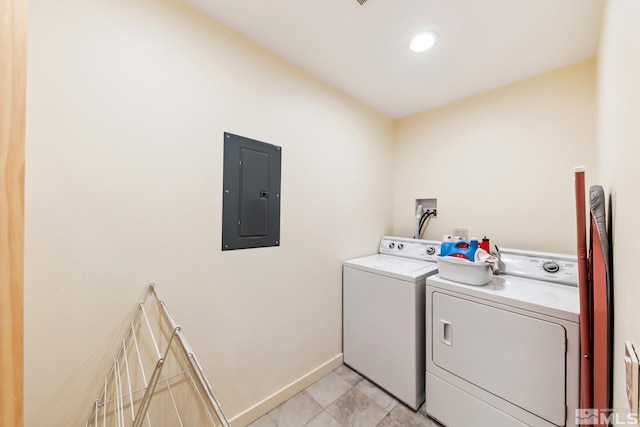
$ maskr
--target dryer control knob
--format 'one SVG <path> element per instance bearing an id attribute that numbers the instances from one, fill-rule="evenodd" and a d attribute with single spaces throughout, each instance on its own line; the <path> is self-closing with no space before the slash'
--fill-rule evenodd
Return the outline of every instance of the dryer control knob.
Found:
<path id="1" fill-rule="evenodd" d="M 559 271 L 560 269 L 559 265 L 556 262 L 552 261 L 548 261 L 543 264 L 543 268 L 546 272 L 551 273 L 555 273 Z"/>
<path id="2" fill-rule="evenodd" d="M 395 247 L 395 243 L 394 242 L 390 242 L 388 245 L 389 248 L 392 249 Z"/>
<path id="3" fill-rule="evenodd" d="M 403 243 L 398 243 L 397 248 L 399 249 L 397 250 L 402 250 L 404 247 Z"/>
<path id="4" fill-rule="evenodd" d="M 433 246 L 429 246 L 428 248 L 427 246 L 426 252 L 428 255 L 432 255 L 435 254 L 436 250 Z"/>

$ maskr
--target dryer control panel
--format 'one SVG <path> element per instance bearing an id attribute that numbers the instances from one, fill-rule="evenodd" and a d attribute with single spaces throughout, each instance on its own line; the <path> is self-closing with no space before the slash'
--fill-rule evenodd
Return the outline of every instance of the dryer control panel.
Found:
<path id="1" fill-rule="evenodd" d="M 501 259 L 505 264 L 505 274 L 521 277 L 563 284 L 573 286 L 577 286 L 578 282 L 578 270 L 577 259 L 569 255 L 546 253 L 541 252 L 533 254 L 519 253 L 515 253 L 508 250 L 503 250 Z"/>
<path id="2" fill-rule="evenodd" d="M 436 262 L 436 258 L 440 251 L 440 242 L 436 241 L 386 236 L 382 236 L 379 251 L 380 254 L 392 255 L 411 259 Z"/>

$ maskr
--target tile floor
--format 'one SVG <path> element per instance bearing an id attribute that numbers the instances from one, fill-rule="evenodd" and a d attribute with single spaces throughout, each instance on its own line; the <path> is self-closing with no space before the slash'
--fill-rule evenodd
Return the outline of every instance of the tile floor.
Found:
<path id="1" fill-rule="evenodd" d="M 412 427 L 437 427 L 440 425 L 427 417 L 423 406 L 419 411 L 415 412 L 355 372 L 343 365 L 271 411 L 247 427 L 387 427 L 395 426 Z"/>

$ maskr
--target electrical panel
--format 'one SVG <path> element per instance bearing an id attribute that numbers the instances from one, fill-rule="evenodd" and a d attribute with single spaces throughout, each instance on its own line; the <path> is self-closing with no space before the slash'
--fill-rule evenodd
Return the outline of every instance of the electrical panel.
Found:
<path id="1" fill-rule="evenodd" d="M 222 250 L 254 248 L 280 245 L 280 197 L 281 175 L 281 147 L 225 132 L 224 137 L 223 207 L 222 242 Z"/>

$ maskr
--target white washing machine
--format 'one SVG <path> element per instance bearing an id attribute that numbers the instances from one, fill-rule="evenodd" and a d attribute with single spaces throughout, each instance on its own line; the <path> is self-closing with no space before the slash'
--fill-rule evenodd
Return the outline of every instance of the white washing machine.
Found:
<path id="1" fill-rule="evenodd" d="M 424 400 L 425 342 L 425 278 L 437 272 L 436 256 L 439 252 L 440 242 L 384 236 L 381 240 L 378 254 L 345 261 L 343 269 L 343 344 L 344 363 L 360 373 L 412 408 L 417 410 Z"/>
<path id="2" fill-rule="evenodd" d="M 427 320 L 426 325 L 426 410 L 429 415 L 448 427 L 487 426 L 497 427 L 552 426 L 575 426 L 575 411 L 579 404 L 579 300 L 577 284 L 577 261 L 573 256 L 546 253 L 503 250 L 502 258 L 506 265 L 505 275 L 498 276 L 485 286 L 470 286 L 443 279 L 437 275 L 427 278 L 426 291 Z"/>

